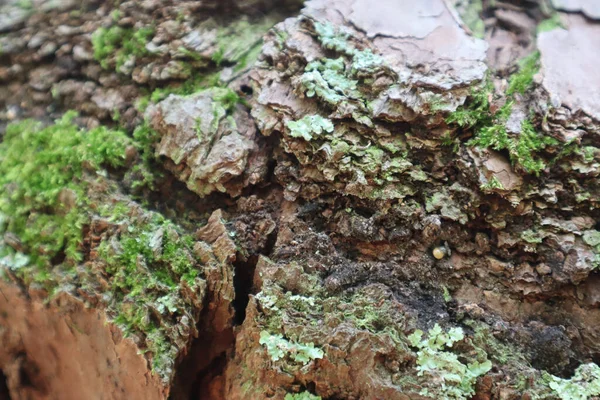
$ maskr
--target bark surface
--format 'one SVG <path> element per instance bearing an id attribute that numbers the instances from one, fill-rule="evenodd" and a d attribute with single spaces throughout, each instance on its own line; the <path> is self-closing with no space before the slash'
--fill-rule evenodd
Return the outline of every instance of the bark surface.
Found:
<path id="1" fill-rule="evenodd" d="M 600 178 L 600 12 L 593 0 L 514 1 L 440 0 L 414 1 L 323 0 L 297 1 L 129 1 L 125 2 L 8 0 L 0 9 L 0 399 L 561 399 L 600 399 Z"/>

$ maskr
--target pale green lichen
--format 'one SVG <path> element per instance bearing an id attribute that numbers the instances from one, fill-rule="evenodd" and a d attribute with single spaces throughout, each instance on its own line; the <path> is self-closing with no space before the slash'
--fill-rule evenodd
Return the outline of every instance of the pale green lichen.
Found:
<path id="1" fill-rule="evenodd" d="M 424 388 L 420 394 L 425 396 L 432 395 L 447 399 L 468 399 L 475 394 L 475 384 L 478 377 L 486 374 L 492 367 L 492 363 L 487 358 L 485 353 L 479 355 L 478 359 L 474 359 L 466 365 L 459 356 L 451 351 L 455 343 L 464 340 L 464 334 L 461 328 L 451 328 L 445 333 L 437 323 L 428 333 L 428 337 L 424 339 L 424 333 L 419 330 L 408 336 L 411 346 L 417 348 L 417 366 L 418 376 L 422 376 L 435 383 L 435 388 Z"/>
<path id="2" fill-rule="evenodd" d="M 539 244 L 543 242 L 544 234 L 530 229 L 522 232 L 520 236 L 522 240 L 523 240 L 528 243 L 533 244 Z"/>
<path id="3" fill-rule="evenodd" d="M 273 335 L 266 331 L 261 331 L 259 343 L 265 347 L 273 362 L 286 358 L 305 365 L 313 360 L 323 358 L 324 352 L 320 349 L 315 347 L 313 343 L 296 343 L 284 338 L 282 334 L 277 334 Z"/>
<path id="4" fill-rule="evenodd" d="M 579 366 L 576 370 L 574 375 L 569 379 L 560 378 L 546 373 L 544 375 L 544 380 L 556 395 L 562 400 L 587 400 L 600 395 L 600 367 L 594 363 L 587 363 Z"/>
<path id="5" fill-rule="evenodd" d="M 314 135 L 320 135 L 333 132 L 334 126 L 330 120 L 317 115 L 308 115 L 310 116 L 305 116 L 301 119 L 297 121 L 289 121 L 285 124 L 289 130 L 290 136 L 297 138 L 302 138 L 307 141 L 313 140 Z"/>
<path id="6" fill-rule="evenodd" d="M 427 212 L 429 213 L 438 211 L 442 217 L 464 224 L 467 223 L 469 218 L 468 215 L 464 213 L 459 204 L 455 202 L 451 194 L 450 195 L 445 189 L 444 191 L 435 193 L 430 197 L 426 201 L 425 207 Z"/>
<path id="7" fill-rule="evenodd" d="M 357 88 L 358 81 L 348 78 L 345 69 L 345 65 L 342 57 L 337 59 L 326 59 L 309 63 L 300 79 L 301 83 L 305 89 L 305 93 L 307 97 L 317 97 L 332 105 L 337 105 L 344 100 L 361 98 Z"/>
<path id="8" fill-rule="evenodd" d="M 600 267 L 600 231 L 594 230 L 588 230 L 583 232 L 582 238 L 585 243 L 594 248 L 595 253 L 595 257 L 593 262 L 596 267 Z"/>
<path id="9" fill-rule="evenodd" d="M 297 393 L 293 394 L 289 393 L 285 396 L 284 400 L 321 400 L 320 396 L 313 395 L 312 393 L 308 392 L 304 391 L 306 392 Z"/>

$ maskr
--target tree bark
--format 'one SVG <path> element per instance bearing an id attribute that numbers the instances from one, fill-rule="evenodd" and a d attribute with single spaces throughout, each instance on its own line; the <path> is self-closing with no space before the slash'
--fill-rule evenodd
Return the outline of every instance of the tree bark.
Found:
<path id="1" fill-rule="evenodd" d="M 600 264 L 600 71 L 600 14 L 594 0 L 493 2 L 472 0 L 385 1 L 350 0 L 198 2 L 188 1 L 56 2 L 32 0 L 0 4 L 0 186 L 0 399 L 600 399 L 598 268 Z"/>

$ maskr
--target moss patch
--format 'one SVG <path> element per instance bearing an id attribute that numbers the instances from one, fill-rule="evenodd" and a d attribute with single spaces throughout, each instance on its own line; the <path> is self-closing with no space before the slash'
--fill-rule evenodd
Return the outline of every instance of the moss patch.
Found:
<path id="1" fill-rule="evenodd" d="M 94 52 L 94 58 L 99 61 L 102 67 L 107 69 L 114 65 L 118 73 L 121 66 L 132 57 L 142 57 L 149 54 L 145 46 L 154 34 L 154 27 L 146 27 L 135 30 L 114 26 L 110 28 L 101 27 L 92 34 L 92 44 Z"/>
<path id="2" fill-rule="evenodd" d="M 52 259 L 64 252 L 66 264 L 73 265 L 82 259 L 80 248 L 82 241 L 82 227 L 88 218 L 86 185 L 83 179 L 84 172 L 93 174 L 104 166 L 120 167 L 124 165 L 126 149 L 132 142 L 123 132 L 110 130 L 102 127 L 85 132 L 72 123 L 76 113 L 70 112 L 51 126 L 45 128 L 35 121 L 26 121 L 8 126 L 4 140 L 0 145 L 0 212 L 7 217 L 5 230 L 17 236 L 37 269 L 37 274 L 32 275 L 35 280 L 50 267 Z"/>

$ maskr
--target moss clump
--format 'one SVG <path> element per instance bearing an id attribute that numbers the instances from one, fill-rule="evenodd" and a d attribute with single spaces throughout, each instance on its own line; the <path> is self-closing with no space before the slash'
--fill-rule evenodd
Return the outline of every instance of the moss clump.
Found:
<path id="1" fill-rule="evenodd" d="M 149 100 L 153 103 L 157 103 L 172 94 L 177 95 L 190 95 L 205 89 L 212 87 L 222 87 L 225 83 L 220 80 L 220 71 L 211 73 L 201 73 L 195 74 L 189 79 L 179 84 L 169 86 L 155 89 L 150 95 Z"/>
<path id="2" fill-rule="evenodd" d="M 131 57 L 142 57 L 149 54 L 146 45 L 154 33 L 154 27 L 146 27 L 136 30 L 123 28 L 116 26 L 107 29 L 103 27 L 96 30 L 92 35 L 92 44 L 94 52 L 94 58 L 101 63 L 102 68 L 108 69 L 114 61 L 117 72 Z"/>
<path id="3" fill-rule="evenodd" d="M 493 120 L 493 116 L 490 111 L 490 103 L 493 92 L 493 84 L 488 78 L 481 87 L 472 89 L 470 97 L 465 105 L 459 107 L 445 119 L 448 124 L 455 124 L 462 128 L 468 128 L 492 125 Z"/>
<path id="4" fill-rule="evenodd" d="M 505 189 L 503 185 L 500 181 L 496 176 L 494 176 L 490 179 L 489 179 L 487 183 L 480 186 L 480 189 L 485 192 L 492 192 L 495 190 L 503 190 Z"/>
<path id="5" fill-rule="evenodd" d="M 540 54 L 538 50 L 530 55 L 522 59 L 519 63 L 519 71 L 511 76 L 509 80 L 509 83 L 506 94 L 510 96 L 516 93 L 523 94 L 530 88 L 533 82 L 533 76 L 539 71 L 540 63 Z"/>
<path id="6" fill-rule="evenodd" d="M 111 216 L 115 223 L 129 220 L 130 226 L 118 236 L 105 237 L 98 247 L 96 262 L 103 266 L 103 270 L 110 286 L 110 308 L 115 323 L 121 327 L 127 336 L 132 333 L 143 334 L 146 339 L 146 350 L 152 353 L 152 368 L 164 377 L 169 375 L 173 368 L 179 349 L 174 345 L 177 339 L 170 330 L 180 323 L 179 318 L 188 315 L 189 305 L 180 295 L 178 288 L 184 283 L 195 291 L 201 286 L 200 273 L 197 261 L 193 254 L 194 239 L 189 235 L 183 234 L 177 226 L 158 214 L 149 213 L 140 221 L 132 217 L 131 212 L 125 208 L 125 212 L 110 210 Z"/>
<path id="7" fill-rule="evenodd" d="M 195 240 L 176 225 L 158 214 L 144 210 L 118 193 L 118 188 L 107 179 L 105 167 L 125 167 L 127 148 L 135 144 L 146 152 L 153 138 L 151 131 L 141 129 L 135 132 L 136 143 L 121 132 L 100 127 L 88 131 L 78 128 L 73 122 L 76 113 L 69 112 L 53 125 L 45 127 L 33 120 L 9 125 L 0 150 L 0 231 L 7 240 L 0 241 L 1 273 L 8 268 L 27 285 L 37 282 L 51 293 L 58 290 L 73 290 L 91 297 L 101 296 L 106 307 L 107 314 L 127 334 L 134 334 L 142 340 L 137 346 L 151 354 L 152 367 L 166 382 L 171 378 L 177 355 L 197 321 L 195 300 L 181 293 L 184 287 L 201 298 L 204 284 L 200 277 L 200 266 L 193 252 Z M 86 236 L 84 249 L 84 226 L 94 227 L 98 219 L 105 228 Z"/>
<path id="8" fill-rule="evenodd" d="M 542 170 L 546 168 L 547 163 L 542 159 L 535 155 L 549 146 L 554 146 L 558 144 L 557 140 L 536 132 L 531 121 L 527 120 L 522 121 L 521 126 L 521 131 L 519 135 L 509 135 L 503 123 L 508 117 L 506 112 L 502 111 L 497 117 L 496 124 L 489 126 L 482 127 L 478 132 L 475 138 L 469 141 L 467 144 L 481 147 L 489 147 L 495 150 L 508 150 L 512 162 L 520 165 L 526 172 L 538 175 Z M 510 110 L 511 103 L 507 103 L 506 110 Z"/>
<path id="9" fill-rule="evenodd" d="M 123 132 L 111 130 L 101 127 L 86 132 L 72 123 L 76 113 L 70 112 L 53 125 L 43 128 L 41 124 L 30 120 L 8 126 L 4 140 L 0 145 L 0 212 L 6 216 L 7 222 L 4 229 L 19 238 L 26 252 L 41 273 L 50 268 L 52 259 L 64 252 L 66 264 L 72 265 L 81 260 L 82 227 L 88 218 L 86 185 L 82 176 L 87 172 L 91 174 L 105 166 L 119 167 L 124 165 L 126 149 L 132 142 Z"/>

